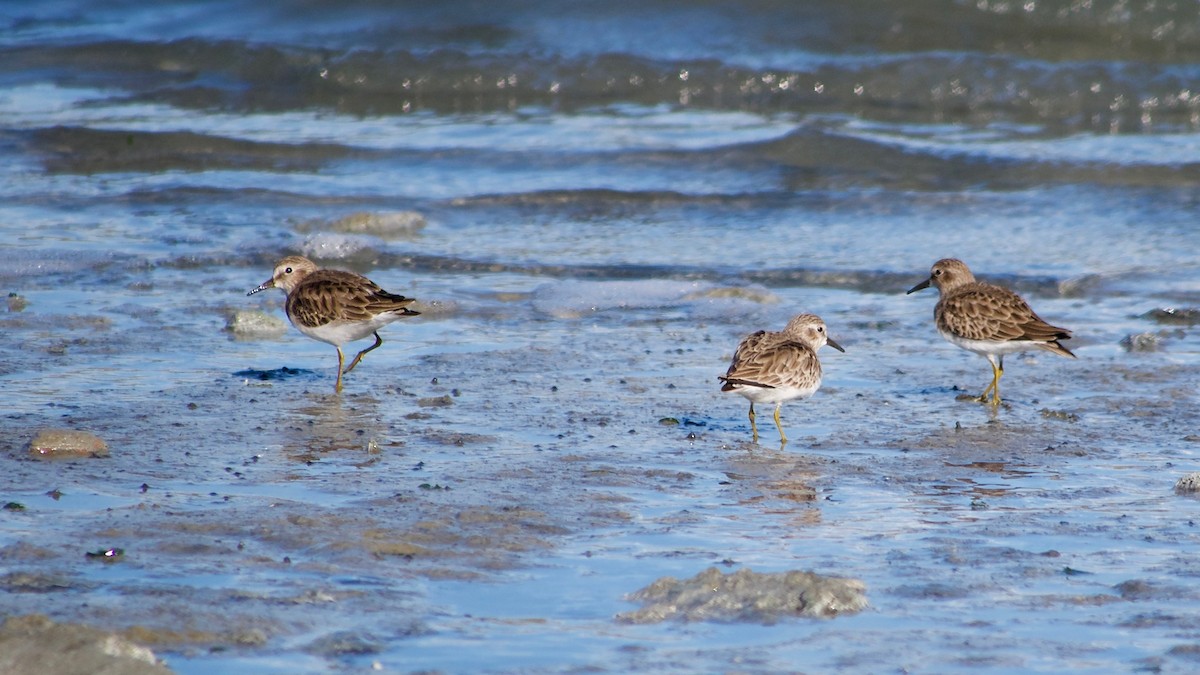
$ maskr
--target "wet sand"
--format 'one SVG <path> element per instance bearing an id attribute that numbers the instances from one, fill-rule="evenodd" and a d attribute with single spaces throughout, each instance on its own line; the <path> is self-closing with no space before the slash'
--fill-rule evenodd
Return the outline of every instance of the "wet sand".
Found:
<path id="1" fill-rule="evenodd" d="M 1192 672 L 1200 652 L 1195 607 L 1198 423 L 1200 231 L 1196 228 L 1199 14 L 1184 4 L 1077 3 L 600 3 L 566 12 L 548 2 L 411 4 L 308 1 L 300 7 L 241 2 L 101 3 L 12 3 L 0 35 L 0 177 L 0 433 L 0 636 L 87 634 L 83 650 L 112 642 L 180 673 L 463 672 Z M 961 257 L 982 278 L 1018 289 L 1047 321 L 1074 330 L 1075 361 L 1042 354 L 1008 358 L 998 411 L 970 402 L 991 377 L 985 361 L 943 342 L 932 327 L 933 296 L 904 296 L 942 256 Z M 420 302 L 421 317 L 383 330 L 384 340 L 333 395 L 335 351 L 287 325 L 279 293 L 246 296 L 287 253 L 354 270 Z M 745 401 L 718 388 L 737 340 L 807 310 L 823 317 L 846 354 L 824 350 L 824 389 L 783 409 L 790 444 L 751 443 Z"/>
<path id="2" fill-rule="evenodd" d="M 865 587 L 865 611 L 827 620 L 775 617 L 759 636 L 764 669 L 802 660 L 820 667 L 915 667 L 934 659 L 940 667 L 1033 668 L 1049 662 L 1095 667 L 1186 663 L 1187 644 L 1170 613 L 1197 594 L 1187 591 L 1196 501 L 1172 491 L 1199 442 L 1194 434 L 1196 365 L 1087 340 L 1076 363 L 1043 355 L 1010 359 L 1003 384 L 1006 403 L 997 410 L 961 399 L 989 376 L 985 361 L 930 338 L 924 307 L 897 295 L 869 326 L 853 319 L 855 312 L 885 300 L 862 294 L 862 307 L 845 307 L 842 293 L 827 290 L 815 301 L 848 353 L 825 355 L 826 385 L 813 399 L 784 406 L 790 444 L 751 444 L 743 399 L 719 395 L 716 378 L 743 328 L 733 317 L 783 309 L 711 293 L 696 307 L 609 310 L 557 319 L 524 295 L 506 298 L 492 309 L 422 318 L 420 327 L 384 329 L 387 342 L 350 375 L 342 396 L 332 394 L 332 350 L 290 331 L 281 337 L 237 341 L 215 329 L 202 345 L 189 335 L 167 339 L 167 347 L 214 351 L 200 362 L 286 365 L 189 374 L 131 369 L 131 388 L 116 383 L 9 416 L 5 444 L 20 510 L 6 513 L 6 614 L 38 613 L 113 630 L 151 649 L 180 673 L 214 663 L 253 670 L 279 657 L 298 669 L 379 664 L 386 670 L 475 668 L 483 664 L 450 648 L 458 639 L 524 651 L 505 636 L 517 626 L 529 649 L 561 632 L 582 633 L 582 651 L 541 663 L 548 669 L 600 666 L 616 640 L 630 668 L 733 667 L 751 648 L 712 643 L 714 627 L 675 636 L 696 651 L 686 658 L 620 618 L 636 611 L 635 592 L 664 577 L 689 578 L 709 568 L 846 577 Z M 29 438 L 54 417 L 56 426 L 91 431 L 109 444 L 110 456 L 65 460 L 25 459 Z M 100 330 L 63 358 L 85 360 L 107 332 Z M 883 652 L 896 638 L 924 643 L 907 657 Z M 821 635 L 834 657 L 796 641 L 796 635 Z M 86 555 L 111 547 L 124 554 L 110 563 Z M 1033 651 L 1026 638 L 1037 624 L 1047 626 Z M 21 319 L 37 322 L 36 304 Z M 1119 646 L 1138 634 L 1138 649 Z"/>

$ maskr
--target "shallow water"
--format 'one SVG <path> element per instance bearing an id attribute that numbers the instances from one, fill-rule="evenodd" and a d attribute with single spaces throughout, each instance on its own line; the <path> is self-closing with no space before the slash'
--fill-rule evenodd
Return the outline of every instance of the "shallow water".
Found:
<path id="1" fill-rule="evenodd" d="M 1 291 L 25 300 L 0 313 L 4 476 L 0 499 L 25 505 L 0 517 L 0 615 L 36 613 L 124 632 L 181 672 L 636 671 L 1187 672 L 1196 666 L 1197 501 L 1171 490 L 1197 463 L 1200 356 L 1193 321 L 1156 320 L 1148 311 L 1200 306 L 1196 181 L 1200 99 L 1192 95 L 1200 22 L 1190 8 L 1160 3 L 650 3 L 586 3 L 566 13 L 537 2 L 498 6 L 303 2 L 281 9 L 238 2 L 94 5 L 68 0 L 0 9 Z M 298 334 L 240 337 L 225 329 L 234 312 L 260 310 L 282 318 L 282 293 L 245 296 L 289 252 L 360 272 L 423 303 L 422 317 L 393 326 L 335 397 L 333 349 Z M 688 579 L 712 565 L 727 572 L 808 570 L 865 581 L 869 609 L 825 620 L 637 625 L 616 618 L 638 607 L 625 596 L 664 576 Z M 942 341 L 931 327 L 935 292 L 904 295 L 940 256 L 962 257 L 981 277 L 1019 289 L 1047 321 L 1074 329 L 1075 361 L 1041 354 L 1009 358 L 998 412 L 961 399 L 987 384 L 988 365 Z M 721 395 L 716 379 L 744 333 L 781 326 L 800 310 L 821 314 L 847 353 L 823 350 L 824 389 L 782 411 L 791 442 L 781 449 L 764 415 L 763 445 L 752 445 L 744 400 Z M 28 461 L 23 447 L 41 427 L 83 428 L 108 441 L 112 457 L 72 462 Z M 85 552 L 122 547 L 121 562 L 97 563 Z"/>

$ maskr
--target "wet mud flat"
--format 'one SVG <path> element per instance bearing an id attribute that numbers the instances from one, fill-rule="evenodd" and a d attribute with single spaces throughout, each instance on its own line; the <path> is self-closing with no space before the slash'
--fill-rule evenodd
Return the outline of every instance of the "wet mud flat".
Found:
<path id="1" fill-rule="evenodd" d="M 398 16 L 392 3 L 233 6 L 239 20 L 194 0 L 133 5 L 63 0 L 15 7 L 2 43 L 4 162 L 0 314 L 0 673 L 9 654 L 123 657 L 122 665 L 187 673 L 404 672 L 1195 672 L 1197 663 L 1195 492 L 1198 375 L 1196 180 L 1195 11 L 1175 2 L 1129 11 L 1128 3 L 721 3 L 605 4 L 578 14 L 535 2 L 492 8 L 435 2 Z M 997 412 L 964 400 L 987 383 L 986 363 L 943 342 L 930 325 L 933 298 L 902 295 L 947 254 L 1029 297 L 1043 318 L 1075 330 L 1076 362 L 1042 354 L 1009 359 Z M 333 396 L 333 349 L 302 337 L 282 318 L 280 297 L 244 296 L 289 252 L 353 270 L 428 304 L 412 323 L 394 327 Z M 737 339 L 804 311 L 819 313 L 848 353 L 824 353 L 826 384 L 813 399 L 784 407 L 789 445 L 751 444 L 745 402 L 716 391 Z M 261 313 L 254 338 L 225 329 L 240 311 Z"/>
<path id="2" fill-rule="evenodd" d="M 1192 622 L 1196 499 L 1173 492 L 1174 481 L 1194 469 L 1197 365 L 1184 354 L 1128 351 L 1110 342 L 1083 344 L 1079 363 L 1042 356 L 1012 359 L 1003 382 L 1007 402 L 997 410 L 958 399 L 987 378 L 985 362 L 930 340 L 922 313 L 902 305 L 866 325 L 851 320 L 880 300 L 879 296 L 811 295 L 848 353 L 825 356 L 827 384 L 812 400 L 784 407 L 788 445 L 750 444 L 743 400 L 720 396 L 716 380 L 744 328 L 739 316 L 765 321 L 773 308 L 739 296 L 717 311 L 695 307 L 574 314 L 548 311 L 526 295 L 504 299 L 505 307 L 447 313 L 392 337 L 349 377 L 343 395 L 332 394 L 331 350 L 291 334 L 251 342 L 227 341 L 198 327 L 159 338 L 166 349 L 200 355 L 207 377 L 131 368 L 121 384 L 84 381 L 47 403 L 8 414 L 3 448 L 13 508 L 4 510 L 2 604 L 4 616 L 45 615 L 55 622 L 101 627 L 154 652 L 174 671 L 353 668 L 470 670 L 655 669 L 937 668 L 1008 669 L 1188 667 L 1200 638 Z M 28 457 L 30 439 L 45 426 L 88 431 L 105 441 L 109 455 L 55 461 Z M 820 583 L 844 579 L 856 594 L 829 611 L 806 613 L 796 574 Z M 690 583 L 728 585 L 724 610 L 677 611 Z M 65 367 L 127 338 L 118 324 L 67 350 Z M 581 647 L 546 658 L 537 652 L 566 636 Z M 51 376 L 30 375 L 38 387 L 58 387 Z M 896 639 L 914 647 L 898 655 Z"/>

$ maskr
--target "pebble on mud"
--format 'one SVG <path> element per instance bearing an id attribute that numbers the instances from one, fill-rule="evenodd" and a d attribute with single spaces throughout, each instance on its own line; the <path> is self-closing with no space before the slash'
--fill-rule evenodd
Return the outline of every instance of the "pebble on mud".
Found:
<path id="1" fill-rule="evenodd" d="M 31 441 L 28 447 L 28 455 L 37 458 L 73 458 L 106 457 L 110 454 L 107 444 L 94 434 L 84 431 L 57 429 L 47 429 L 39 432 Z"/>
<path id="2" fill-rule="evenodd" d="M 817 617 L 831 617 L 844 613 L 858 612 L 867 606 L 864 583 L 856 579 L 824 576 L 804 571 L 792 571 L 780 573 L 757 573 L 745 568 L 725 576 L 718 568 L 712 567 L 682 582 L 672 577 L 664 577 L 628 596 L 629 600 L 645 604 L 641 609 L 617 615 L 620 621 L 639 624 L 661 622 L 667 620 L 771 623 L 779 619 L 794 616 Z"/>
<path id="3" fill-rule="evenodd" d="M 165 675 L 173 672 L 160 663 L 151 650 L 128 641 L 115 634 L 85 626 L 72 624 L 59 624 L 42 615 L 11 616 L 0 627 L 0 673 L 38 673 L 42 675 L 63 675 L 75 673 L 119 673 L 123 675 Z"/>
<path id="4" fill-rule="evenodd" d="M 287 332 L 287 324 L 281 319 L 261 311 L 253 310 L 238 310 L 227 316 L 225 330 L 240 338 L 278 337 Z"/>
<path id="5" fill-rule="evenodd" d="M 1181 477 L 1176 483 L 1174 489 L 1177 494 L 1182 494 L 1193 495 L 1200 494 L 1200 472 L 1194 472 Z"/>

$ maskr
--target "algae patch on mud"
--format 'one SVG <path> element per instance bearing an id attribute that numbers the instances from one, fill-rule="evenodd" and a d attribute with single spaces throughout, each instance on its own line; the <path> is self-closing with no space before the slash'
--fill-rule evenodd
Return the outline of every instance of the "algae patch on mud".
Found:
<path id="1" fill-rule="evenodd" d="M 824 576 L 805 571 L 791 571 L 779 573 L 757 573 L 745 568 L 725 576 L 718 568 L 711 567 L 689 579 L 679 580 L 672 577 L 663 577 L 629 596 L 629 600 L 645 603 L 641 609 L 617 615 L 618 620 L 633 624 L 655 623 L 668 620 L 772 623 L 780 619 L 795 616 L 826 618 L 860 611 L 867 606 L 864 582 L 856 579 Z"/>
<path id="2" fill-rule="evenodd" d="M 467 561 L 474 570 L 504 570 L 519 565 L 519 554 L 537 550 L 547 550 L 553 547 L 552 537 L 567 534 L 566 529 L 554 523 L 552 518 L 536 510 L 519 507 L 484 507 L 462 509 L 452 515 L 441 515 L 417 521 L 407 530 L 373 528 L 363 531 L 363 547 L 374 556 L 396 556 L 407 559 L 444 560 L 458 559 Z M 478 572 L 453 571 L 436 566 L 428 571 L 429 576 L 447 578 L 474 578 Z"/>
<path id="3" fill-rule="evenodd" d="M 42 615 L 11 616 L 0 627 L 0 672 L 10 673 L 33 672 L 48 674 L 89 672 L 96 673 L 120 673 L 128 675 L 166 675 L 173 672 L 160 663 L 154 653 L 115 634 L 78 624 L 57 623 Z"/>

